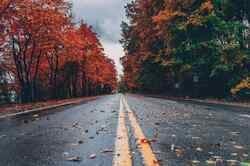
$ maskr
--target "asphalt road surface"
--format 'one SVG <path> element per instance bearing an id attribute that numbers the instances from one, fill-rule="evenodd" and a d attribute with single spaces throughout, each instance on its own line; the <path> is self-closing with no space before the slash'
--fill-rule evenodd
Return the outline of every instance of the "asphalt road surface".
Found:
<path id="1" fill-rule="evenodd" d="M 102 96 L 93 101 L 91 101 L 75 106 L 69 106 L 62 108 L 40 113 L 36 113 L 10 118 L 0 119 L 0 166 L 116 166 L 156 166 L 161 165 L 166 166 L 213 165 L 220 166 L 229 165 L 250 166 L 250 110 L 241 108 L 231 107 L 226 107 L 218 105 L 209 105 L 197 103 L 174 101 L 137 95 L 127 95 L 115 94 L 117 95 Z"/>

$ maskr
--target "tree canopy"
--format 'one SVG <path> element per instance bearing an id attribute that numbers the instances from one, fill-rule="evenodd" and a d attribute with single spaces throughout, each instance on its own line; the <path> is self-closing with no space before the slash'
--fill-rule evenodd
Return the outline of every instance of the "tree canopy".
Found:
<path id="1" fill-rule="evenodd" d="M 2 0 L 0 3 L 0 43 L 1 56 L 0 64 L 2 68 L 13 76 L 15 84 L 15 90 L 23 102 L 27 102 L 51 98 L 57 98 L 74 97 L 86 95 L 94 95 L 104 93 L 109 93 L 116 89 L 116 72 L 114 62 L 105 55 L 101 44 L 96 34 L 89 25 L 85 24 L 83 21 L 79 24 L 73 24 L 72 17 L 71 5 L 68 1 L 62 0 Z"/>
<path id="2" fill-rule="evenodd" d="M 122 42 L 126 55 L 121 60 L 124 67 L 124 80 L 127 87 L 131 90 L 135 90 L 153 93 L 161 92 L 172 93 L 181 95 L 200 96 L 224 97 L 232 95 L 232 89 L 249 77 L 250 71 L 250 53 L 249 49 L 250 29 L 249 20 L 250 2 L 247 0 L 236 1 L 230 0 L 135 0 L 126 6 L 128 21 L 121 24 L 123 34 Z"/>

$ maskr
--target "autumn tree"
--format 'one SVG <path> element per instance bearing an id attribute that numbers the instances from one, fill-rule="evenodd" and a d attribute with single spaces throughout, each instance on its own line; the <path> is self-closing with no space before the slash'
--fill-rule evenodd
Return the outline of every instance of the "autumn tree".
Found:
<path id="1" fill-rule="evenodd" d="M 107 85 L 111 89 L 104 93 L 110 93 L 115 88 L 116 74 L 113 63 L 104 55 L 102 46 L 93 30 L 88 25 L 81 23 L 79 26 L 74 24 L 72 20 L 71 4 L 63 0 L 40 0 L 36 1 L 28 0 L 5 0 L 0 2 L 0 28 L 1 32 L 0 40 L 1 58 L 4 69 L 12 73 L 16 83 L 16 91 L 22 102 L 28 102 L 53 98 L 77 97 L 83 95 L 96 94 L 97 86 L 101 86 L 100 94 Z M 109 82 L 106 82 L 106 77 L 110 78 Z M 91 87 L 90 90 L 85 87 Z"/>
<path id="2" fill-rule="evenodd" d="M 243 0 L 239 3 L 235 1 L 205 0 L 200 1 L 194 0 L 187 1 L 181 0 L 168 0 L 162 1 L 144 0 L 146 1 L 137 0 L 127 5 L 127 14 L 129 22 L 122 25 L 123 35 L 122 43 L 126 52 L 126 58 L 123 58 L 124 69 L 125 75 L 129 75 L 128 81 L 132 79 L 139 88 L 137 89 L 146 89 L 152 92 L 152 87 L 161 87 L 162 91 L 169 92 L 175 91 L 179 92 L 183 95 L 208 96 L 224 97 L 230 95 L 230 90 L 235 84 L 249 75 L 249 1 Z M 129 65 L 126 63 L 130 61 L 133 64 L 137 63 L 139 68 L 134 68 L 136 74 L 129 72 Z M 157 80 L 158 85 L 154 85 L 153 80 Z M 158 77 L 154 78 L 156 72 Z M 159 71 L 163 71 L 160 75 Z M 161 82 L 157 79 L 161 78 Z M 153 68 L 157 70 L 150 70 Z"/>

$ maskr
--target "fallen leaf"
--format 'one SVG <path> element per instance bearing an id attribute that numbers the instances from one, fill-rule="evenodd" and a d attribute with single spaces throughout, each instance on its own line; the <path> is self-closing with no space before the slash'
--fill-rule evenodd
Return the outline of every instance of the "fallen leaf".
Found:
<path id="1" fill-rule="evenodd" d="M 78 144 L 83 144 L 83 142 L 84 141 L 80 140 L 79 139 Z"/>
<path id="2" fill-rule="evenodd" d="M 81 158 L 77 156 L 72 156 L 74 157 L 69 157 L 65 159 L 68 161 L 78 162 L 81 161 Z"/>
<path id="3" fill-rule="evenodd" d="M 184 155 L 185 150 L 183 149 L 175 149 L 175 154 L 176 152 L 177 157 L 180 157 Z"/>
<path id="4" fill-rule="evenodd" d="M 235 136 L 240 135 L 240 132 L 230 132 L 231 135 Z"/>
<path id="5" fill-rule="evenodd" d="M 6 137 L 8 135 L 0 135 L 0 139 Z"/>
<path id="6" fill-rule="evenodd" d="M 206 160 L 206 164 L 209 165 L 216 165 L 216 161 L 210 160 Z"/>
<path id="7" fill-rule="evenodd" d="M 199 164 L 201 162 L 197 160 L 192 160 L 192 164 Z"/>
<path id="8" fill-rule="evenodd" d="M 234 148 L 237 149 L 241 150 L 245 148 L 244 147 L 240 145 L 234 145 Z"/>
<path id="9" fill-rule="evenodd" d="M 36 118 L 40 116 L 38 114 L 34 114 L 33 117 Z"/>
<path id="10" fill-rule="evenodd" d="M 231 153 L 231 156 L 237 156 L 239 154 L 235 153 Z"/>
<path id="11" fill-rule="evenodd" d="M 240 162 L 236 160 L 228 160 L 226 161 L 230 164 L 234 164 L 234 165 Z"/>
<path id="12" fill-rule="evenodd" d="M 89 159 L 95 159 L 96 158 L 96 154 L 91 154 L 89 157 Z"/>
<path id="13" fill-rule="evenodd" d="M 63 155 L 64 156 L 66 157 L 70 155 L 69 154 L 68 152 L 64 152 Z"/>
<path id="14" fill-rule="evenodd" d="M 78 146 L 80 144 L 76 143 L 71 143 L 70 146 Z"/>
<path id="15" fill-rule="evenodd" d="M 156 122 L 155 125 L 159 126 L 161 124 L 158 122 Z"/>
<path id="16" fill-rule="evenodd" d="M 78 125 L 78 122 L 74 122 L 72 126 L 75 127 L 79 126 Z"/>
<path id="17" fill-rule="evenodd" d="M 114 151 L 111 149 L 105 149 L 100 152 L 102 153 L 112 153 Z"/>
<path id="18" fill-rule="evenodd" d="M 249 155 L 245 153 L 244 152 L 243 157 L 248 157 Z"/>
<path id="19" fill-rule="evenodd" d="M 196 151 L 202 152 L 204 150 L 202 148 L 198 147 L 197 146 Z"/>
<path id="20" fill-rule="evenodd" d="M 160 161 L 158 160 L 153 160 L 153 164 L 155 165 L 159 165 Z"/>
<path id="21" fill-rule="evenodd" d="M 151 143 L 150 142 L 148 139 L 144 138 L 142 139 L 140 139 L 140 143 L 147 144 Z"/>
<path id="22" fill-rule="evenodd" d="M 215 159 L 222 159 L 222 157 L 220 156 L 211 156 Z"/>
<path id="23" fill-rule="evenodd" d="M 174 151 L 175 147 L 175 145 L 173 143 L 171 146 L 171 151 Z"/>

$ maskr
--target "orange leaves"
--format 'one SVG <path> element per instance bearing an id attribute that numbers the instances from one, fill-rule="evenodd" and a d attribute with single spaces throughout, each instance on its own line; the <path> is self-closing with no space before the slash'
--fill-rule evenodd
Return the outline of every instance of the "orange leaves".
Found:
<path id="1" fill-rule="evenodd" d="M 174 11 L 174 12 L 170 10 L 163 10 L 165 11 L 161 11 L 158 15 L 153 17 L 153 20 L 154 22 L 159 24 L 164 23 L 169 23 L 170 25 L 171 21 L 172 21 L 177 18 L 180 17 L 186 16 L 184 15 L 186 14 L 178 11 Z"/>
<path id="2" fill-rule="evenodd" d="M 212 0 L 208 0 L 202 4 L 200 8 L 200 13 L 203 14 L 208 14 L 212 12 L 214 8 Z"/>
<path id="3" fill-rule="evenodd" d="M 104 56 L 103 49 L 97 36 L 88 25 L 81 23 L 80 27 L 74 26 L 70 16 L 71 12 L 70 6 L 68 2 L 64 0 L 0 0 L 0 31 L 5 33 L 0 33 L 0 47 L 5 44 L 4 48 L 5 56 L 11 57 L 12 69 L 8 69 L 14 73 L 18 85 L 26 87 L 34 84 L 34 90 L 38 90 L 46 92 L 57 89 L 60 83 L 61 87 L 65 87 L 67 91 L 76 87 L 79 89 L 73 91 L 83 91 L 83 83 L 93 87 L 100 86 L 106 86 L 114 90 L 116 82 L 116 73 L 114 65 L 108 58 Z M 33 87 L 28 87 L 31 89 L 29 94 L 24 94 L 25 97 L 31 95 L 37 92 L 31 92 Z M 37 88 L 38 84 L 42 89 Z M 52 94 L 51 96 L 56 96 Z"/>

